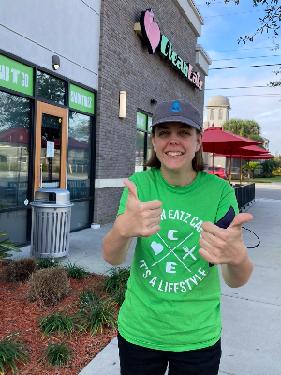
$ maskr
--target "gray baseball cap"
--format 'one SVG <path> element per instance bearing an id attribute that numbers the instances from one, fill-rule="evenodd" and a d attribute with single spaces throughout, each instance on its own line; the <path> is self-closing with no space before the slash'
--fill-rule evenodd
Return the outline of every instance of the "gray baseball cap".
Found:
<path id="1" fill-rule="evenodd" d="M 195 106 L 194 106 L 186 100 L 172 100 L 170 101 L 162 102 L 158 104 L 155 110 L 152 120 L 152 127 L 163 123 L 172 122 L 179 122 L 190 126 L 202 131 L 202 123 L 200 113 Z"/>

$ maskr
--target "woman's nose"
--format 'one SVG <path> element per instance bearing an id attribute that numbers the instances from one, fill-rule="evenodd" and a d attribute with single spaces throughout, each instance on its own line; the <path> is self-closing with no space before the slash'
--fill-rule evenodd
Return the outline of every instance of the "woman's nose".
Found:
<path id="1" fill-rule="evenodd" d="M 178 144 L 179 143 L 177 139 L 174 137 L 169 140 L 169 144 L 174 145 L 174 144 Z"/>

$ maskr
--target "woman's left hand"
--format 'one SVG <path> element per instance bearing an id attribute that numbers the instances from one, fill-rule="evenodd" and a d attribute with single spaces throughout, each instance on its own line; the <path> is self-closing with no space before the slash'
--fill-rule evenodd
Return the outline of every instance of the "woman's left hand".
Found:
<path id="1" fill-rule="evenodd" d="M 240 265 L 247 257 L 247 251 L 243 241 L 242 230 L 242 225 L 249 221 L 254 217 L 248 213 L 242 213 L 235 216 L 235 217 L 227 229 L 223 229 L 210 222 L 204 222 L 202 225 L 202 229 L 200 241 L 200 247 L 199 252 L 202 257 L 210 263 L 218 264 Z"/>

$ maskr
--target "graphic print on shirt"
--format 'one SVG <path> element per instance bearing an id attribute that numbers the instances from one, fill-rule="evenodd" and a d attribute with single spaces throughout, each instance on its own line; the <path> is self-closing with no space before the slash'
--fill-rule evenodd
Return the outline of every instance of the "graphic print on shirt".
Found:
<path id="1" fill-rule="evenodd" d="M 202 221 L 200 218 L 182 210 L 163 208 L 161 218 L 160 231 L 148 238 L 142 239 L 145 243 L 145 248 L 151 253 L 139 260 L 139 266 L 142 273 L 142 277 L 147 281 L 150 286 L 160 292 L 171 293 L 184 293 L 189 292 L 196 286 L 206 277 L 209 270 L 208 263 L 202 259 L 198 252 L 200 247 L 199 240 Z"/>

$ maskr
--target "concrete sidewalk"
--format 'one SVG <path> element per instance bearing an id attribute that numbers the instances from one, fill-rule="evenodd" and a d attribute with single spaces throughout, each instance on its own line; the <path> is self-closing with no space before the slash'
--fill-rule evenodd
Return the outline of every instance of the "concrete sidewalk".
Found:
<path id="1" fill-rule="evenodd" d="M 260 240 L 260 246 L 249 250 L 250 255 L 255 264 L 255 270 L 249 283 L 240 289 L 231 289 L 222 282 L 222 303 L 223 325 L 222 347 L 223 351 L 219 374 L 236 375 L 281 375 L 281 293 L 280 289 L 281 279 L 281 184 L 256 184 L 256 202 L 248 208 L 248 212 L 252 213 L 254 217 L 253 222 L 247 224 L 246 228 L 256 233 Z M 88 229 L 70 234 L 70 256 L 62 261 L 76 263 L 83 266 L 92 272 L 103 274 L 111 268 L 102 258 L 101 251 L 101 245 L 102 239 L 112 225 L 106 225 L 97 230 Z M 111 343 L 103 350 L 81 371 L 79 375 L 120 375 L 117 340 L 113 339 Z M 254 246 L 259 241 L 253 232 L 245 231 L 245 242 L 247 246 Z M 132 245 L 129 254 L 126 265 L 130 264 L 133 251 Z M 24 254 L 29 256 L 29 248 L 24 248 Z"/>

